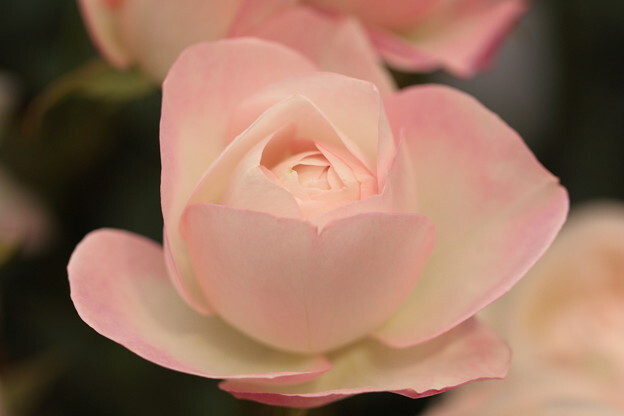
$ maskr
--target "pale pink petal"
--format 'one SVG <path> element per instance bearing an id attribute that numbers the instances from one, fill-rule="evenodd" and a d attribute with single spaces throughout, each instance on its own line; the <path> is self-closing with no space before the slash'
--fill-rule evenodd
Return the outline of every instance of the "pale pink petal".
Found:
<path id="1" fill-rule="evenodd" d="M 99 333 L 119 343 L 140 356 L 159 365 L 179 371 L 211 378 L 255 378 L 276 379 L 285 378 L 292 382 L 306 380 L 328 370 L 330 366 L 325 357 L 294 355 L 266 348 L 233 330 L 216 317 L 203 317 L 190 309 L 182 302 L 169 281 L 163 260 L 163 250 L 154 243 L 137 235 L 117 230 L 99 230 L 90 234 L 76 247 L 68 266 L 68 270 L 72 299 L 81 318 Z"/>
<path id="2" fill-rule="evenodd" d="M 391 32 L 378 27 L 370 27 L 371 40 L 388 63 L 399 69 L 411 71 L 430 71 L 441 67 L 459 77 L 471 77 L 489 65 L 503 40 L 528 9 L 527 0 L 470 0 L 461 2 L 440 11 L 438 16 L 425 24 L 415 26 L 413 31 L 400 34 Z"/>
<path id="3" fill-rule="evenodd" d="M 383 322 L 405 299 L 414 285 L 432 248 L 433 230 L 426 218 L 414 214 L 394 215 L 370 213 L 335 221 L 320 230 L 308 222 L 294 219 L 278 218 L 262 213 L 209 204 L 196 204 L 187 209 L 182 229 L 200 283 L 211 303 L 224 319 L 251 336 L 277 348 L 301 352 L 322 351 L 336 348 L 365 335 Z"/>
<path id="4" fill-rule="evenodd" d="M 394 210 L 416 212 L 430 218 L 436 226 L 436 248 L 410 298 L 393 318 L 376 333 L 380 338 L 392 345 L 399 346 L 413 345 L 439 335 L 471 316 L 507 291 L 525 274 L 551 243 L 566 218 L 568 206 L 567 194 L 556 178 L 542 167 L 516 133 L 496 116 L 466 94 L 440 85 L 410 88 L 387 100 L 386 107 L 389 119 L 397 137 L 402 141 L 398 159 L 389 178 L 387 191 L 392 195 Z"/>
<path id="5" fill-rule="evenodd" d="M 119 19 L 120 13 L 120 5 L 110 1 L 102 0 L 77 0 L 91 38 L 101 54 L 114 66 L 120 68 L 126 68 L 133 63 L 134 58 L 120 37 Z"/>
<path id="6" fill-rule="evenodd" d="M 226 37 L 241 4 L 242 0 L 137 0 L 124 0 L 120 5 L 119 24 L 119 35 L 124 45 L 135 59 L 141 68 L 157 80 L 162 80 L 175 60 L 185 48 L 198 42 L 219 40 Z"/>
<path id="7" fill-rule="evenodd" d="M 334 368 L 312 381 L 293 385 L 279 385 L 241 380 L 224 382 L 219 386 L 237 397 L 274 405 L 298 407 L 317 407 L 355 394 L 390 391 L 412 398 L 425 397 L 445 391 L 475 380 L 503 378 L 506 374 L 509 366 L 510 356 L 509 348 L 489 330 L 472 319 L 444 335 L 424 344 L 404 349 L 393 349 L 371 341 L 362 341 L 329 355 Z"/>
<path id="8" fill-rule="evenodd" d="M 229 36 L 233 37 L 250 36 L 253 31 L 266 24 L 266 20 L 277 14 L 294 6 L 302 0 L 242 0 L 241 5 L 234 21 L 230 29 Z"/>
<path id="9" fill-rule="evenodd" d="M 329 15 L 320 11 L 304 6 L 299 6 L 278 14 L 268 20 L 256 30 L 249 34 L 278 42 L 290 47 L 300 52 L 318 65 L 321 70 L 339 73 L 372 82 L 377 86 L 382 96 L 386 96 L 393 92 L 396 88 L 390 75 L 370 43 L 366 33 L 361 26 L 355 19 L 344 16 Z"/>
<path id="10" fill-rule="evenodd" d="M 271 85 L 241 103 L 230 123 L 228 134 L 232 139 L 243 131 L 269 107 L 293 95 L 300 95 L 309 99 L 348 140 L 345 145 L 349 151 L 357 157 L 373 172 L 377 172 L 379 177 L 385 178 L 386 174 L 382 168 L 387 168 L 395 153 L 394 141 L 389 130 L 380 95 L 373 84 L 334 73 L 321 73 L 317 72 L 290 77 Z"/>
<path id="11" fill-rule="evenodd" d="M 300 95 L 293 95 L 274 105 L 266 111 L 241 134 L 233 140 L 209 168 L 199 182 L 188 203 L 204 202 L 215 203 L 224 203 L 229 202 L 240 208 L 260 210 L 279 216 L 300 217 L 300 213 L 293 196 L 284 189 L 279 189 L 264 181 L 255 174 L 262 173 L 256 170 L 260 164 L 260 158 L 248 154 L 254 150 L 262 151 L 270 141 L 286 141 L 280 147 L 288 147 L 288 141 L 300 140 L 313 138 L 320 141 L 341 145 L 343 140 L 336 129 L 310 100 Z M 248 188 L 254 183 L 262 185 L 264 190 L 269 192 L 265 195 L 261 195 L 261 190 Z M 243 196 L 244 191 L 255 194 L 260 200 L 252 200 Z M 241 183 L 241 180 L 248 180 L 252 182 Z M 255 178 L 247 176 L 250 172 Z M 270 198 L 279 198 L 272 202 Z M 224 195 L 229 188 L 229 195 Z"/>
<path id="12" fill-rule="evenodd" d="M 442 4 L 447 0 L 386 1 L 388 0 L 306 0 L 306 2 L 320 7 L 329 11 L 334 10 L 353 15 L 368 24 L 395 30 L 407 29 L 411 28 L 418 23 L 424 18 L 437 6 Z"/>
<path id="13" fill-rule="evenodd" d="M 232 110 L 242 99 L 271 83 L 293 74 L 313 70 L 313 66 L 301 56 L 284 47 L 259 40 L 246 39 L 220 41 L 191 47 L 184 53 L 173 67 L 163 86 L 163 102 L 161 122 L 161 145 L 162 177 L 161 188 L 163 215 L 173 258 L 179 274 L 178 286 L 187 287 L 186 293 L 196 292 L 192 271 L 189 267 L 184 246 L 179 237 L 178 228 L 179 218 L 194 188 L 204 172 L 226 147 L 226 126 Z M 204 300 L 203 305 L 199 310 L 211 310 Z M 197 294 L 197 303 L 203 302 Z"/>

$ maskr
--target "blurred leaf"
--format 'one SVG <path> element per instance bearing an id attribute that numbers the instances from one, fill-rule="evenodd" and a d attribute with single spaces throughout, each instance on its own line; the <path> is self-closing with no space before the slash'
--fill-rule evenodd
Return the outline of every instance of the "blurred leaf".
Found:
<path id="1" fill-rule="evenodd" d="M 50 110 L 69 97 L 76 96 L 116 104 L 128 102 L 147 96 L 157 88 L 156 84 L 136 70 L 121 71 L 117 70 L 101 60 L 97 59 L 88 62 L 59 78 L 51 84 L 33 100 L 26 112 L 23 122 L 23 132 L 26 137 L 33 137 L 39 134 L 44 119 Z"/>

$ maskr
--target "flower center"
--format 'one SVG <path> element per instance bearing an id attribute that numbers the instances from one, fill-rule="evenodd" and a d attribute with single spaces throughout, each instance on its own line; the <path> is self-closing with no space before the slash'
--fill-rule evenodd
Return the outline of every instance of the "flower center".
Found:
<path id="1" fill-rule="evenodd" d="M 360 161 L 344 149 L 335 148 L 323 143 L 310 142 L 308 149 L 287 157 L 280 162 L 273 166 L 262 165 L 263 170 L 267 176 L 291 192 L 298 203 L 304 217 L 311 217 L 323 214 L 339 206 L 365 198 L 376 193 L 376 179 Z"/>

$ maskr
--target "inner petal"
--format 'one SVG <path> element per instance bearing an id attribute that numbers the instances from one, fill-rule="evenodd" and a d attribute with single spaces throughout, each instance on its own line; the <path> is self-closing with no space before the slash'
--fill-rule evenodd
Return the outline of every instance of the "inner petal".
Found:
<path id="1" fill-rule="evenodd" d="M 282 161 L 272 166 L 270 162 L 263 165 L 265 175 L 290 191 L 297 201 L 304 217 L 308 218 L 321 215 L 337 207 L 360 199 L 376 193 L 376 179 L 364 165 L 347 150 L 331 144 L 315 142 L 311 140 L 298 139 L 298 147 L 306 150 L 296 154 L 284 155 Z M 274 164 L 276 160 L 274 153 L 270 159 Z"/>

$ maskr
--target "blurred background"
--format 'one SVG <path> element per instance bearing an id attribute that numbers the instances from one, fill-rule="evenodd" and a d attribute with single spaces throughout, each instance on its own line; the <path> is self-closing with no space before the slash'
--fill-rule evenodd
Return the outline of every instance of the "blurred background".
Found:
<path id="1" fill-rule="evenodd" d="M 0 393 L 15 415 L 227 415 L 231 414 L 280 415 L 282 410 L 235 399 L 216 388 L 216 382 L 166 370 L 146 361 L 93 331 L 79 318 L 71 302 L 65 267 L 74 247 L 88 231 L 103 227 L 123 228 L 161 242 L 162 224 L 159 193 L 160 166 L 158 142 L 160 91 L 137 74 L 115 72 L 100 61 L 84 28 L 75 0 L 0 0 L 0 135 L 0 182 L 11 183 L 13 199 L 0 193 L 0 211 L 15 203 L 24 203 L 13 223 L 24 222 L 26 241 L 17 248 L 8 241 L 0 241 Z M 544 165 L 568 188 L 573 206 L 587 200 L 606 199 L 624 200 L 624 4 L 618 0 L 538 0 L 530 13 L 509 38 L 493 68 L 474 79 L 461 82 L 441 73 L 417 76 L 395 73 L 401 86 L 426 82 L 444 82 L 470 92 L 517 130 Z M 440 398 L 413 400 L 390 394 L 370 394 L 352 398 L 312 411 L 309 415 L 414 415 Z"/>

